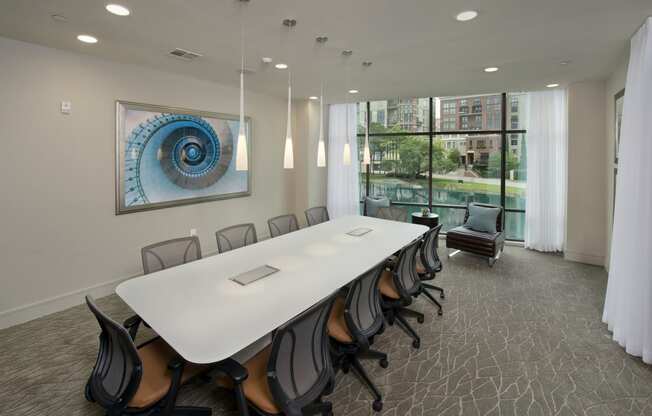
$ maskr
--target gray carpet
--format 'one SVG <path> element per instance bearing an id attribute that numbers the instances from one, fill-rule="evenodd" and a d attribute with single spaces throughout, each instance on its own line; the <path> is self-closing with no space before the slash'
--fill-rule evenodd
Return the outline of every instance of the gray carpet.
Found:
<path id="1" fill-rule="evenodd" d="M 414 350 L 409 339 L 396 327 L 389 328 L 373 346 L 390 354 L 390 367 L 384 371 L 374 362 L 364 363 L 384 395 L 384 415 L 508 415 L 512 416 L 559 415 L 597 416 L 652 415 L 652 368 L 629 356 L 613 341 L 600 319 L 607 274 L 600 268 L 565 261 L 559 256 L 538 254 L 509 246 L 493 270 L 481 258 L 460 254 L 445 262 L 444 270 L 438 277 L 438 283 L 447 289 L 443 318 L 437 317 L 434 308 L 424 300 L 418 300 L 414 307 L 428 314 L 423 325 L 414 324 L 422 339 L 421 349 Z M 23 416 L 46 415 L 50 416 L 101 415 L 101 410 L 83 399 L 83 386 L 96 357 L 98 327 L 83 305 L 18 326 L 0 331 L 0 415 Z M 372 415 L 370 397 L 353 376 L 339 374 L 335 393 L 328 399 L 334 403 L 336 415 Z M 183 388 L 178 404 L 211 406 L 215 415 L 236 415 L 230 393 L 210 385 L 197 383 Z M 131 314 L 128 308 L 114 295 L 97 301 L 101 307 L 119 321 Z M 144 330 L 139 336 L 145 340 L 149 334 Z"/>

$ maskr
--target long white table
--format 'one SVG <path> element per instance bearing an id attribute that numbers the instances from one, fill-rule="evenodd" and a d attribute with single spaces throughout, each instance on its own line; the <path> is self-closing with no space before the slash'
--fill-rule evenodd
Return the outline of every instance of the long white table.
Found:
<path id="1" fill-rule="evenodd" d="M 116 293 L 187 361 L 200 364 L 214 363 L 230 357 L 328 296 L 426 232 L 428 227 L 359 216 L 347 216 L 252 245 L 190 263 L 126 281 L 117 287 Z M 262 265 L 268 265 L 278 268 L 279 272 L 245 286 L 232 282 L 229 278 Z M 345 233 L 361 227 L 372 228 L 371 232 L 360 237 L 353 237 Z"/>

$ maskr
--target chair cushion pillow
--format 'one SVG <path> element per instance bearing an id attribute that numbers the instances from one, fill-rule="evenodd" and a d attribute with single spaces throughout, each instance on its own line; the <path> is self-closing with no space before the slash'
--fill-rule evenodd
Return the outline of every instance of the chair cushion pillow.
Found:
<path id="1" fill-rule="evenodd" d="M 386 197 L 365 197 L 366 215 L 372 217 L 377 217 L 378 212 L 379 208 L 386 208 L 390 207 L 390 200 Z"/>
<path id="2" fill-rule="evenodd" d="M 482 206 L 474 204 L 469 204 L 469 216 L 465 224 L 465 226 L 475 231 L 495 234 L 497 230 L 496 231 L 497 218 L 500 213 L 500 208 L 494 208 Z"/>

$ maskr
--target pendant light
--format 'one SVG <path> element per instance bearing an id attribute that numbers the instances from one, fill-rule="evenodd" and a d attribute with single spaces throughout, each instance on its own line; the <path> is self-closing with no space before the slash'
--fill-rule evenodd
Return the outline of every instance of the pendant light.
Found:
<path id="1" fill-rule="evenodd" d="M 351 159 L 352 159 L 350 142 L 349 121 L 349 109 L 348 104 L 345 105 L 346 117 L 346 141 L 344 145 L 343 154 L 343 165 L 347 166 L 351 165 Z M 353 52 L 350 50 L 346 50 L 341 53 L 345 58 L 349 58 Z M 346 69 L 347 87 L 348 85 L 348 61 L 346 64 Z"/>
<path id="2" fill-rule="evenodd" d="M 319 138 L 318 144 L 317 165 L 319 167 L 326 167 L 326 159 L 324 137 L 324 129 L 323 122 L 324 124 L 323 115 L 323 105 L 324 101 L 323 90 L 323 85 L 322 83 L 320 98 L 320 115 Z"/>
<path id="3" fill-rule="evenodd" d="M 326 167 L 326 155 L 324 137 L 324 125 L 323 127 L 324 119 L 323 110 L 324 104 L 324 86 L 322 70 L 322 65 L 320 65 L 320 80 L 321 84 L 320 89 L 320 117 L 319 134 L 318 141 L 317 164 L 318 167 Z M 324 45 L 328 41 L 328 37 L 324 36 L 320 36 L 315 39 L 319 44 Z"/>
<path id="4" fill-rule="evenodd" d="M 284 153 L 284 169 L 294 169 L 293 144 L 292 132 L 291 119 L 291 101 L 292 97 L 291 90 L 291 68 L 288 72 L 288 107 L 287 122 L 286 137 Z M 282 24 L 290 29 L 296 26 L 296 20 L 292 19 L 285 19 Z"/>
<path id="5" fill-rule="evenodd" d="M 245 62 L 244 53 L 245 55 L 244 46 L 244 17 L 241 15 L 241 58 L 240 81 L 240 105 L 239 130 L 237 142 L 236 157 L 236 171 L 248 171 L 248 147 L 246 133 L 244 110 L 244 84 Z M 249 2 L 249 0 L 240 0 L 240 2 L 244 4 Z"/>
<path id="6" fill-rule="evenodd" d="M 366 114 L 365 121 L 365 128 L 366 126 L 365 135 L 365 141 L 363 153 L 363 165 L 370 165 L 371 163 L 370 153 L 369 140 L 369 126 L 370 116 L 369 112 L 370 108 L 367 106 L 367 112 L 364 113 Z M 364 68 L 369 68 L 373 64 L 369 61 L 366 61 L 362 63 Z"/>

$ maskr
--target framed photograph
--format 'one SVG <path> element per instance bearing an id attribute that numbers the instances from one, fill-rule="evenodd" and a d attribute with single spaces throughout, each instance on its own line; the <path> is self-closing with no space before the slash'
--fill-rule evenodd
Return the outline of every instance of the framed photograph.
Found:
<path id="1" fill-rule="evenodd" d="M 618 162 L 619 148 L 621 132 L 622 123 L 623 107 L 625 90 L 623 89 L 615 95 L 615 103 L 614 126 L 615 132 L 614 139 L 615 137 L 614 144 L 615 145 L 614 152 L 614 163 L 617 164 Z"/>
<path id="2" fill-rule="evenodd" d="M 249 196 L 251 187 L 251 155 L 249 158 L 249 171 L 235 171 L 235 160 L 239 120 L 239 116 L 119 101 L 116 104 L 116 214 L 164 208 L 228 198 Z M 251 119 L 245 118 L 249 156 L 251 154 Z"/>

